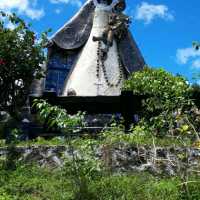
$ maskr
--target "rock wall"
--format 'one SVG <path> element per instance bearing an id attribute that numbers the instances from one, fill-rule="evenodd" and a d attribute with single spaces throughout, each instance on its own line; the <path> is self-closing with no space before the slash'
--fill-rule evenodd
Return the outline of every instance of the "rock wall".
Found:
<path id="1" fill-rule="evenodd" d="M 114 172 L 148 171 L 154 174 L 162 174 L 166 175 L 173 176 L 178 174 L 184 170 L 191 171 L 198 171 L 200 166 L 200 149 L 190 148 L 168 148 L 158 147 L 154 148 L 146 146 L 139 146 L 141 147 L 127 145 L 125 144 L 122 144 L 113 146 L 106 145 L 94 148 L 94 153 L 95 157 L 101 160 L 105 165 L 107 167 Z M 78 149 L 74 149 L 74 151 L 68 146 L 31 146 L 29 147 L 16 147 L 10 148 L 8 147 L 0 148 L 0 160 L 5 159 L 7 155 L 8 155 L 14 151 L 16 155 L 17 160 L 27 163 L 36 162 L 39 166 L 58 167 L 62 167 L 64 162 L 65 158 L 72 158 L 72 152 L 77 155 L 82 156 Z"/>

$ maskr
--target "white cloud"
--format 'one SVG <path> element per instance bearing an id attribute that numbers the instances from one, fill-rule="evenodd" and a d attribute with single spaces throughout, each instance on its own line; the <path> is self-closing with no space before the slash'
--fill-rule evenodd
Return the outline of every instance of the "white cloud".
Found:
<path id="1" fill-rule="evenodd" d="M 27 9 L 25 13 L 26 13 L 27 16 L 33 19 L 39 19 L 44 16 L 44 10 L 42 9 L 38 10 L 34 9 Z"/>
<path id="2" fill-rule="evenodd" d="M 55 4 L 62 3 L 74 5 L 80 7 L 81 7 L 82 3 L 81 0 L 50 0 L 50 2 Z"/>
<path id="3" fill-rule="evenodd" d="M 187 48 L 178 49 L 176 55 L 177 62 L 180 64 L 184 64 L 183 65 L 187 64 L 191 66 L 191 68 L 196 69 L 200 69 L 200 51 L 198 51 L 191 47 Z"/>
<path id="4" fill-rule="evenodd" d="M 145 24 L 150 24 L 153 20 L 157 18 L 161 18 L 165 20 L 174 20 L 174 16 L 169 12 L 169 8 L 165 5 L 159 4 L 161 5 L 157 5 L 146 3 L 148 2 L 143 2 L 138 6 L 137 7 L 135 17 L 136 20 L 140 20 L 144 21 Z"/>
<path id="5" fill-rule="evenodd" d="M 43 9 L 37 9 L 33 7 L 37 4 L 36 0 L 0 0 L 0 10 L 7 12 L 16 12 L 20 14 L 23 14 L 31 18 L 32 19 L 37 19 L 41 18 L 45 14 Z"/>
<path id="6" fill-rule="evenodd" d="M 61 12 L 61 10 L 59 9 L 55 9 L 55 13 L 58 14 L 62 13 Z"/>
<path id="7" fill-rule="evenodd" d="M 188 48 L 178 49 L 176 54 L 177 60 L 180 64 L 187 64 L 191 59 L 195 59 L 200 58 L 200 51 L 196 51 L 194 48 L 190 47 Z"/>
<path id="8" fill-rule="evenodd" d="M 192 67 L 196 69 L 200 69 L 200 58 L 198 59 L 194 61 L 193 60 Z"/>

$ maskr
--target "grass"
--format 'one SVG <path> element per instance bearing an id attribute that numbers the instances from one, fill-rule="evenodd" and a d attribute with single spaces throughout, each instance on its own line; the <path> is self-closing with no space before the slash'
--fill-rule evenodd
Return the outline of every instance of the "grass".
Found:
<path id="1" fill-rule="evenodd" d="M 0 200 L 185 200 L 196 200 L 200 199 L 200 176 L 191 175 L 184 179 L 184 173 L 176 177 L 158 176 L 153 176 L 152 174 L 143 172 L 139 173 L 133 173 L 114 174 L 108 171 L 104 171 L 102 167 L 97 173 L 95 162 L 94 160 L 85 162 L 73 161 L 66 161 L 65 166 L 61 169 L 40 168 L 33 164 L 31 165 L 27 165 L 18 162 L 14 163 L 14 167 L 11 167 L 10 163 L 5 166 L 6 159 L 2 159 L 0 162 Z M 88 134 L 83 137 L 69 140 L 57 137 L 50 140 L 46 140 L 42 138 L 38 138 L 32 141 L 19 142 L 14 145 L 17 146 L 40 146 L 44 145 L 49 146 L 59 146 L 71 144 L 75 145 L 89 155 L 90 152 L 84 151 L 93 145 L 111 144 L 114 145 L 122 142 L 131 145 L 143 146 L 178 147 L 188 147 L 192 146 L 192 140 L 188 136 L 176 137 L 167 137 L 161 138 L 139 129 L 129 134 L 126 134 L 119 129 L 102 133 L 98 139 L 91 138 Z M 5 140 L 0 140 L 0 147 L 6 147 Z M 12 163 L 15 162 L 12 158 L 8 161 Z"/>
<path id="2" fill-rule="evenodd" d="M 81 191 L 79 187 L 74 180 L 78 177 L 74 177 L 68 173 L 65 169 L 59 170 L 52 170 L 45 168 L 41 168 L 34 166 L 18 166 L 16 170 L 9 170 L 0 169 L 0 200 L 77 200 L 130 200 L 178 200 L 187 199 L 196 200 L 200 199 L 199 189 L 200 190 L 200 177 L 191 177 L 188 182 L 187 189 L 188 194 L 186 195 L 181 179 L 179 177 L 165 178 L 167 177 L 159 178 L 147 173 L 136 173 L 126 174 L 104 175 L 91 179 L 86 176 L 81 178 L 84 180 Z"/>
<path id="3" fill-rule="evenodd" d="M 62 171 L 52 171 L 48 169 L 44 169 L 31 166 L 19 166 L 15 171 L 1 170 L 0 173 L 0 190 L 4 195 L 10 197 L 7 199 L 18 200 L 34 200 L 45 199 L 60 200 L 69 199 L 72 194 L 72 188 L 70 184 L 69 180 L 62 176 Z M 0 199 L 4 199 L 3 198 L 0 193 Z M 65 193 L 69 197 L 67 199 Z"/>
<path id="4" fill-rule="evenodd" d="M 107 143 L 112 144 L 117 144 L 122 142 L 131 145 L 144 146 L 155 147 L 153 146 L 168 147 L 191 147 L 195 141 L 186 135 L 181 136 L 177 136 L 171 137 L 173 136 L 157 137 L 150 133 L 138 132 L 134 132 L 129 134 L 125 134 L 124 132 L 118 130 L 114 131 L 113 131 L 101 133 L 100 137 L 96 138 L 95 139 L 88 134 L 86 134 L 82 137 L 79 137 L 71 139 L 70 138 L 71 142 L 74 142 L 82 144 L 89 142 L 91 142 L 99 144 L 103 144 Z M 46 139 L 39 137 L 38 138 L 34 140 L 24 141 L 17 141 L 16 146 L 39 146 L 43 145 L 52 146 L 58 146 L 67 145 L 69 141 L 70 140 L 62 137 L 54 137 L 56 138 L 46 140 Z M 6 140 L 0 140 L 0 147 L 6 147 L 7 145 L 5 141 Z"/>

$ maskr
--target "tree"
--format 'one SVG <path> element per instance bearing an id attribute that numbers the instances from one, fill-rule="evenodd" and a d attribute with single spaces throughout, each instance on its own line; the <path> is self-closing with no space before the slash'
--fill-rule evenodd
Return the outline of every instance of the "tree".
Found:
<path id="1" fill-rule="evenodd" d="M 14 14 L 7 14 L 3 12 L 0 12 L 0 76 L 0 110 L 3 110 L 9 113 L 12 117 L 16 118 L 19 117 L 19 113 L 20 109 L 25 103 L 27 99 L 29 92 L 30 86 L 34 79 L 39 79 L 43 76 L 42 67 L 41 67 L 45 60 L 45 54 L 43 50 L 43 46 L 46 41 L 47 32 L 43 33 L 40 42 L 36 38 L 35 33 L 31 29 L 31 25 L 26 25 L 25 22 Z M 7 26 L 8 22 L 12 24 L 14 28 L 10 30 Z"/>

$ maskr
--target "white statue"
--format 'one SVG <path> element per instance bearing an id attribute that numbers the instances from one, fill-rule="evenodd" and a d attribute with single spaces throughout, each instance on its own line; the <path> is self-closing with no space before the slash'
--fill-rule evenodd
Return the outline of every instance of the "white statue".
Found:
<path id="1" fill-rule="evenodd" d="M 106 96 L 115 96 L 120 95 L 123 82 L 124 78 L 124 70 L 120 58 L 118 50 L 117 43 L 114 38 L 112 44 L 108 48 L 106 44 L 102 41 L 95 41 L 94 38 L 101 38 L 104 30 L 108 27 L 109 23 L 109 16 L 117 3 L 115 0 L 114 2 L 106 0 L 93 0 L 95 7 L 92 29 L 88 40 L 82 50 L 77 61 L 67 79 L 65 83 L 63 92 L 63 96 L 67 96 L 68 91 L 73 89 L 76 93 L 77 96 L 97 96 L 101 95 Z M 102 54 L 105 53 L 105 55 Z"/>
<path id="2" fill-rule="evenodd" d="M 129 19 L 123 12 L 126 6 L 125 0 L 87 0 L 77 13 L 60 29 L 53 35 L 49 43 L 48 50 L 48 55 L 47 74 L 45 84 L 45 91 L 56 91 L 57 95 L 68 96 L 93 96 L 106 95 L 104 96 L 120 95 L 124 78 L 128 78 L 131 73 L 143 69 L 145 62 L 141 53 L 128 27 Z"/>

